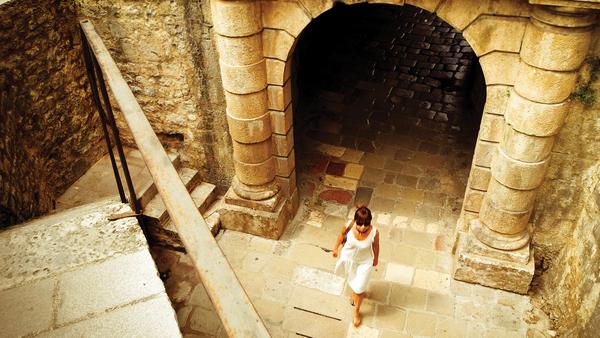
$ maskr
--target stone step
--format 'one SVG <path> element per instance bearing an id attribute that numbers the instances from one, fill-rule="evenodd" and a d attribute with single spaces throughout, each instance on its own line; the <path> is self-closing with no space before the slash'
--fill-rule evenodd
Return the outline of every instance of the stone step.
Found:
<path id="1" fill-rule="evenodd" d="M 164 224 L 168 221 L 169 217 L 166 207 L 160 195 L 157 193 L 143 209 L 143 213 L 146 218 L 146 223 L 157 226 L 158 225 Z M 178 171 L 179 176 L 189 192 L 193 189 L 200 183 L 200 177 L 197 170 L 186 168 L 180 168 Z"/>
<path id="2" fill-rule="evenodd" d="M 202 214 L 213 236 L 216 236 L 220 228 L 220 215 L 218 211 L 221 207 L 223 198 L 217 198 L 215 186 L 209 183 L 201 182 L 190 194 L 198 209 Z M 181 252 L 186 252 L 185 248 L 177 232 L 175 225 L 169 218 L 165 223 L 158 224 L 156 223 L 147 225 L 147 231 L 152 245 L 161 246 L 165 248 Z"/>
<path id="3" fill-rule="evenodd" d="M 140 188 L 136 193 L 142 209 L 144 209 L 149 203 L 158 193 L 157 188 L 152 180 L 145 185 Z M 170 158 L 171 162 L 175 169 L 179 170 L 181 166 L 181 161 L 179 153 L 169 152 L 168 157 Z"/>

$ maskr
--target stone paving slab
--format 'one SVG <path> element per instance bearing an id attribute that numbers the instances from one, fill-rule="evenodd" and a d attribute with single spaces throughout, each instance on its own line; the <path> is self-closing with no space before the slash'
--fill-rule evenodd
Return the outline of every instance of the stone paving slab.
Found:
<path id="1" fill-rule="evenodd" d="M 42 278 L 111 257 L 115 257 L 135 252 L 147 247 L 143 234 L 135 218 L 125 218 L 111 222 L 107 220 L 110 215 L 127 212 L 131 210 L 129 206 L 111 198 L 34 220 L 0 232 L 0 260 L 3 270 L 0 276 L 0 291 L 27 282 Z"/>
<path id="2" fill-rule="evenodd" d="M 108 309 L 115 308 L 165 291 L 164 286 L 158 277 L 156 268 L 148 251 L 144 250 L 135 253 L 108 260 L 97 264 L 89 265 L 73 271 L 64 273 L 58 277 L 58 288 L 61 301 L 57 313 L 57 324 L 61 325 L 75 321 L 81 318 L 103 312 Z"/>
<path id="3" fill-rule="evenodd" d="M 164 311 L 165 308 L 170 308 L 170 303 L 168 298 L 164 293 L 154 297 L 143 300 L 141 302 L 122 307 L 90 319 L 84 320 L 68 326 L 59 328 L 36 336 L 41 338 L 52 337 L 88 337 L 92 338 L 111 337 L 146 337 L 150 338 L 181 337 L 173 311 Z"/>

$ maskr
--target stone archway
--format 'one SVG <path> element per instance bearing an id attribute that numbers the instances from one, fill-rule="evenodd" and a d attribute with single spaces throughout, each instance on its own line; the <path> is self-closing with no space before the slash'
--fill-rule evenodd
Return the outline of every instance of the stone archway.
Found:
<path id="1" fill-rule="evenodd" d="M 528 223 L 537 187 L 542 183 L 554 140 L 565 118 L 568 97 L 575 84 L 575 72 L 584 60 L 590 41 L 595 16 L 581 10 L 530 5 L 516 1 L 474 3 L 469 1 L 372 1 L 379 3 L 410 4 L 435 13 L 463 34 L 479 58 L 487 86 L 487 98 L 458 230 L 456 249 L 455 278 L 522 293 L 527 291 L 534 270 Z M 332 7 L 332 2 L 303 0 L 293 1 L 231 1 L 217 0 L 212 2 L 213 17 L 219 46 L 221 71 L 226 96 L 229 127 L 233 141 L 236 176 L 227 197 L 228 206 L 223 218 L 224 226 L 236 228 L 233 224 L 247 224 L 241 230 L 273 238 L 279 237 L 288 218 L 297 208 L 297 201 L 291 96 L 291 55 L 298 36 L 311 20 Z"/>

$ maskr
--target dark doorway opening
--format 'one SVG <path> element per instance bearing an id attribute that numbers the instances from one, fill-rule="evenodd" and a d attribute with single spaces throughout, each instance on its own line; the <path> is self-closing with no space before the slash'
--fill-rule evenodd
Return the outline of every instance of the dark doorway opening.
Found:
<path id="1" fill-rule="evenodd" d="M 371 4 L 343 5 L 339 4 L 311 22 L 299 37 L 293 56 L 293 94 L 296 158 L 300 197 L 304 205 L 341 218 L 351 214 L 353 205 L 366 204 L 388 224 L 404 222 L 420 231 L 428 231 L 427 226 L 449 233 L 453 230 L 460 213 L 485 99 L 485 85 L 478 59 L 462 34 L 431 13 L 413 6 L 375 5 Z"/>

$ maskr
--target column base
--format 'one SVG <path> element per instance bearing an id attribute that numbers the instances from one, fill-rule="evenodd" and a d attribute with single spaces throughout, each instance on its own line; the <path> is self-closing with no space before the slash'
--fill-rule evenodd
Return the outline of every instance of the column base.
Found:
<path id="1" fill-rule="evenodd" d="M 279 239 L 292 215 L 292 208 L 290 199 L 284 197 L 279 193 L 269 199 L 258 201 L 244 199 L 236 195 L 231 187 L 225 195 L 225 202 L 220 212 L 221 227 L 227 229 L 239 231 L 272 239 Z"/>
<path id="2" fill-rule="evenodd" d="M 527 293 L 534 274 L 534 266 L 533 249 L 531 249 L 529 244 L 518 250 L 510 251 L 498 250 L 490 247 L 480 242 L 471 232 L 458 234 L 455 246 L 453 274 L 454 279 L 523 294 Z"/>

